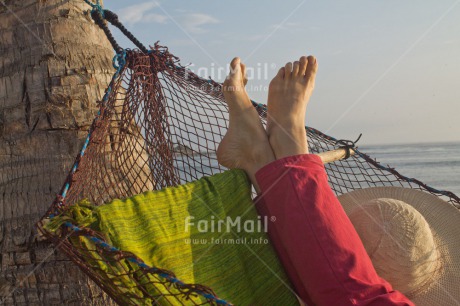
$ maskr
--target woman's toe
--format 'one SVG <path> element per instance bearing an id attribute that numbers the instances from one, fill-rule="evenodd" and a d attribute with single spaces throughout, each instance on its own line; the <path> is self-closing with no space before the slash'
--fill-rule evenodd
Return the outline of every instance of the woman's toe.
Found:
<path id="1" fill-rule="evenodd" d="M 299 75 L 304 76 L 307 68 L 308 62 L 308 58 L 306 56 L 302 56 L 299 60 L 300 63 L 299 68 Z"/>

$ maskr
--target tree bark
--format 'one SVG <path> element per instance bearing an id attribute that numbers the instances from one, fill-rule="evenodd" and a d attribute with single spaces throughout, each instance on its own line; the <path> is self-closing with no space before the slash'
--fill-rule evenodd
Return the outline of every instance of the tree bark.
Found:
<path id="1" fill-rule="evenodd" d="M 87 134 L 88 129 L 97 111 L 96 101 L 101 100 L 105 89 L 113 73 L 112 62 L 113 52 L 103 33 L 92 21 L 86 4 L 81 0 L 1 0 L 0 5 L 0 253 L 0 304 L 13 305 L 25 304 L 36 305 L 111 305 L 112 301 L 72 263 L 47 242 L 37 242 L 34 225 L 44 213 L 59 190 Z"/>

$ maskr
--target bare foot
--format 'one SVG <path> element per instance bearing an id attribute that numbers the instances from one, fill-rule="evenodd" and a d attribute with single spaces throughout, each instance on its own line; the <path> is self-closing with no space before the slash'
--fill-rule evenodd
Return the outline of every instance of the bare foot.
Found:
<path id="1" fill-rule="evenodd" d="M 314 88 L 317 66 L 316 58 L 312 56 L 302 56 L 299 61 L 292 63 L 288 63 L 282 68 L 271 82 L 269 87 L 268 106 L 267 132 L 269 136 L 269 141 L 277 160 L 283 157 L 308 153 L 308 148 L 305 127 L 305 117 L 307 105 Z"/>
<path id="2" fill-rule="evenodd" d="M 267 135 L 258 115 L 245 89 L 245 85 L 247 81 L 245 72 L 246 68 L 241 62 L 239 58 L 234 58 L 230 65 L 230 73 L 223 85 L 223 93 L 229 108 L 229 126 L 228 131 L 219 145 L 217 152 L 217 158 L 220 164 L 230 169 L 237 168 L 245 170 L 258 193 L 260 191 L 255 178 L 255 172 L 267 164 L 275 160 L 275 158 L 269 143 Z"/>

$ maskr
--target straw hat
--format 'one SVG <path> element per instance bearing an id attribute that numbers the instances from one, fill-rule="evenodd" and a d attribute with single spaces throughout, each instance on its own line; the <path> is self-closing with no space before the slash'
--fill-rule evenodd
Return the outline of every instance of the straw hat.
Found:
<path id="1" fill-rule="evenodd" d="M 433 195 L 418 190 L 395 187 L 377 187 L 353 191 L 338 197 L 344 209 L 357 231 L 369 255 L 378 274 L 392 285 L 394 289 L 403 293 L 417 305 L 427 306 L 440 305 L 460 305 L 460 211 L 448 203 Z"/>

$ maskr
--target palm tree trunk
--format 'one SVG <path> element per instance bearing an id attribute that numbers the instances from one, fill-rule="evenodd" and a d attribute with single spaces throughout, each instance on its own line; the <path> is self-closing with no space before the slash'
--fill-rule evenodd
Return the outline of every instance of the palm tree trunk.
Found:
<path id="1" fill-rule="evenodd" d="M 111 305 L 112 301 L 74 265 L 47 242 L 37 240 L 34 225 L 46 210 L 59 190 L 76 155 L 80 149 L 89 127 L 97 111 L 95 101 L 100 100 L 113 72 L 111 61 L 113 52 L 102 31 L 92 21 L 87 11 L 89 7 L 81 0 L 0 0 L 0 253 L 0 304 L 61 305 Z"/>

